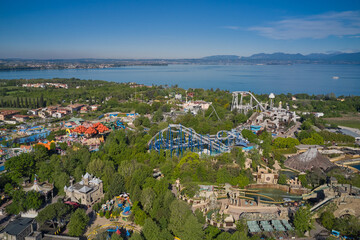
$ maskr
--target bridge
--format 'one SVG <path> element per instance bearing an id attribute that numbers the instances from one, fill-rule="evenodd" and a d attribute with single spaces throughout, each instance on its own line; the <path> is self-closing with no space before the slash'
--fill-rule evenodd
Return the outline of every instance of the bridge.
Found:
<path id="1" fill-rule="evenodd" d="M 355 187 L 348 184 L 333 184 L 329 185 L 323 185 L 316 188 L 308 194 L 303 194 L 303 199 L 307 199 L 311 198 L 316 197 L 316 192 L 323 191 L 325 198 L 313 206 L 310 210 L 315 213 L 322 208 L 326 206 L 331 203 L 334 203 L 337 207 L 334 213 L 335 217 L 340 217 L 345 215 L 349 215 L 360 216 L 360 208 L 358 207 L 360 204 L 360 188 Z"/>
<path id="2" fill-rule="evenodd" d="M 204 135 L 197 133 L 194 129 L 186 127 L 180 124 L 169 124 L 169 126 L 159 131 L 156 135 L 152 137 L 148 143 L 149 148 L 152 152 L 154 150 L 158 152 L 162 150 L 169 150 L 172 157 L 174 151 L 178 156 L 183 154 L 183 152 L 187 150 L 201 152 L 205 151 L 211 155 L 214 154 L 218 154 L 230 151 L 230 146 L 242 146 L 246 147 L 248 143 L 246 139 L 242 137 L 241 132 L 239 132 L 234 129 L 230 131 L 223 130 L 218 132 L 216 135 Z"/>

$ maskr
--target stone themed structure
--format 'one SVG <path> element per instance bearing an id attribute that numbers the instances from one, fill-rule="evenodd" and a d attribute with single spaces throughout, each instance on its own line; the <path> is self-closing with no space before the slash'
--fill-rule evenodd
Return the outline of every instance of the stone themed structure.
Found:
<path id="1" fill-rule="evenodd" d="M 287 179 L 287 183 L 290 187 L 295 188 L 301 188 L 302 186 L 301 182 L 298 178 L 298 177 L 293 178 L 295 179 Z"/>
<path id="2" fill-rule="evenodd" d="M 66 197 L 70 199 L 71 201 L 78 202 L 85 205 L 90 206 L 91 206 L 97 202 L 98 202 L 104 197 L 103 188 L 103 183 L 101 179 L 94 177 L 88 173 L 86 173 L 86 174 L 82 176 L 82 180 L 78 183 L 72 184 L 72 180 L 70 185 L 69 187 L 65 186 L 64 189 L 65 194 L 66 192 Z"/>
<path id="3" fill-rule="evenodd" d="M 258 166 L 257 169 L 257 173 L 253 173 L 254 179 L 258 184 L 266 183 L 271 184 L 277 184 L 279 175 L 278 174 L 276 170 L 271 169 L 267 167 L 262 167 Z"/>

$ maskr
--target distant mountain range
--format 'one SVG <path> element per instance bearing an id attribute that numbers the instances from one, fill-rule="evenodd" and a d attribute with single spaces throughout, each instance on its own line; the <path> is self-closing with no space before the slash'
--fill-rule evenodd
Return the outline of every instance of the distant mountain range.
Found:
<path id="1" fill-rule="evenodd" d="M 295 54 L 290 54 L 279 52 L 270 54 L 263 53 L 255 54 L 248 57 L 244 57 L 233 55 L 221 55 L 209 56 L 199 59 L 200 60 L 205 62 L 212 61 L 216 62 L 243 63 L 271 64 L 300 63 L 323 63 L 354 64 L 360 64 L 360 52 L 356 53 L 340 53 L 342 52 L 327 54 L 319 53 L 315 53 L 304 55 L 299 53 Z"/>
<path id="2" fill-rule="evenodd" d="M 165 66 L 169 64 L 192 64 L 215 65 L 241 64 L 272 65 L 306 64 L 360 64 L 360 52 L 354 53 L 343 53 L 339 52 L 327 54 L 319 53 L 315 53 L 304 55 L 299 53 L 293 54 L 279 52 L 270 54 L 261 53 L 246 57 L 234 55 L 221 55 L 209 56 L 201 58 L 181 59 L 94 59 L 90 58 L 76 59 L 18 59 L 0 59 L 0 71 L 19 70 L 40 70 L 47 69 L 98 68 L 105 68 L 129 66 L 142 66 L 146 65 L 157 66 Z"/>

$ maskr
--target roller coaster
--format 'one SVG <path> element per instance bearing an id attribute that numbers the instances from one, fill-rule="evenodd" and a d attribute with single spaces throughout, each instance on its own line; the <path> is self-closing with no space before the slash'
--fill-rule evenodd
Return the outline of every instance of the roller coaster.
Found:
<path id="1" fill-rule="evenodd" d="M 231 111 L 235 110 L 239 110 L 241 113 L 245 113 L 245 115 L 248 111 L 256 109 L 256 110 L 265 111 L 266 109 L 255 97 L 251 92 L 245 91 L 236 91 L 232 93 L 233 96 L 231 108 Z M 244 103 L 243 102 L 243 97 L 245 97 L 246 96 L 250 96 L 250 102 L 246 104 Z M 240 102 L 238 96 L 238 95 L 240 95 Z M 253 103 L 254 101 L 254 105 Z"/>
<path id="2" fill-rule="evenodd" d="M 241 133 L 234 129 L 230 131 L 223 130 L 218 132 L 216 135 L 202 135 L 197 133 L 194 129 L 186 127 L 180 124 L 169 124 L 169 126 L 161 130 L 148 142 L 149 150 L 152 151 L 156 151 L 160 153 L 161 150 L 169 150 L 171 157 L 174 151 L 178 156 L 183 154 L 184 151 L 189 150 L 193 152 L 205 152 L 211 155 L 220 153 L 229 152 L 231 146 L 242 146 L 247 147 L 248 141 L 242 137 Z"/>

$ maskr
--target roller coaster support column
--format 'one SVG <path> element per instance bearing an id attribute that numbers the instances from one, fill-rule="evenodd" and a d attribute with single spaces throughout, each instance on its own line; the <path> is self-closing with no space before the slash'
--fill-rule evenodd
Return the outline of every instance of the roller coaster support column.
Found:
<path id="1" fill-rule="evenodd" d="M 162 136 L 161 138 L 162 134 L 159 130 L 159 156 L 161 153 L 161 144 L 162 146 L 161 142 L 162 144 L 162 138 L 161 140 Z"/>
<path id="2" fill-rule="evenodd" d="M 180 133 L 180 129 L 178 130 L 177 143 L 177 156 L 181 155 L 180 154 L 180 138 L 179 140 Z"/>
<path id="3" fill-rule="evenodd" d="M 170 139 L 170 156 L 172 159 L 172 152 L 173 146 L 172 148 L 173 144 L 173 141 L 172 136 L 171 127 L 169 127 Z"/>
<path id="4" fill-rule="evenodd" d="M 183 133 L 182 130 L 182 126 L 180 126 L 180 142 L 181 152 L 181 156 L 183 156 L 183 141 L 182 137 Z"/>
<path id="5" fill-rule="evenodd" d="M 210 147 L 209 145 L 210 151 L 210 157 L 212 153 L 212 141 L 209 135 L 207 135 L 210 141 Z"/>

